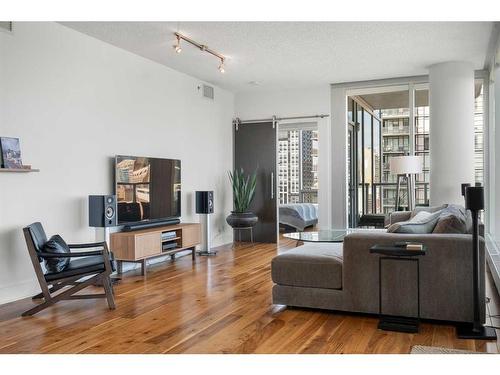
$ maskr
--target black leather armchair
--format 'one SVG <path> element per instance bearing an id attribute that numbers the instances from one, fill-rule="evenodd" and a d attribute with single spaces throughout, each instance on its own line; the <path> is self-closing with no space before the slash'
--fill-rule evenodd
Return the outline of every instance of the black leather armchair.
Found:
<path id="1" fill-rule="evenodd" d="M 48 307 L 61 300 L 75 299 L 106 298 L 110 309 L 115 309 L 113 288 L 110 277 L 114 267 L 112 255 L 109 251 L 106 242 L 68 245 L 70 249 L 98 249 L 88 251 L 61 253 L 47 253 L 42 250 L 47 241 L 47 237 L 41 223 L 37 222 L 23 228 L 29 254 L 42 292 L 32 299 L 44 298 L 44 302 L 21 314 L 25 316 L 32 315 Z M 60 272 L 44 272 L 41 265 L 42 260 L 52 258 L 70 258 L 69 264 Z M 105 294 L 97 294 L 75 295 L 75 293 L 89 286 L 98 284 L 103 286 Z M 56 294 L 54 293 L 66 287 L 70 287 Z"/>

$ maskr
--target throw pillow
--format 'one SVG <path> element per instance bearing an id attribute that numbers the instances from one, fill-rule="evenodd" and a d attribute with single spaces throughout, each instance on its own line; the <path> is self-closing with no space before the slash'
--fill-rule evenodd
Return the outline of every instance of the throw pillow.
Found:
<path id="1" fill-rule="evenodd" d="M 70 248 L 62 238 L 58 235 L 53 235 L 44 245 L 42 251 L 47 253 L 56 254 L 66 253 L 70 253 Z M 70 258 L 44 258 L 45 267 L 49 273 L 57 273 L 62 271 L 66 268 L 70 261 Z"/>
<path id="2" fill-rule="evenodd" d="M 440 217 L 435 227 L 434 228 L 433 233 L 465 233 L 464 224 L 459 218 L 451 214 L 443 217 Z"/>
<path id="3" fill-rule="evenodd" d="M 434 213 L 440 211 L 444 209 L 449 206 L 446 204 L 444 204 L 440 206 L 434 206 L 430 207 L 426 206 L 420 206 L 416 207 L 412 212 L 411 210 L 410 219 L 411 219 L 415 217 L 418 213 L 423 212 Z"/>
<path id="4" fill-rule="evenodd" d="M 449 204 L 446 208 L 442 210 L 439 218 L 433 233 L 460 233 L 462 234 L 469 233 L 471 224 L 471 218 L 470 212 L 466 210 L 463 206 L 454 204 Z"/>
<path id="5" fill-rule="evenodd" d="M 387 230 L 387 232 L 394 233 L 423 234 L 430 233 L 433 231 L 438 219 L 441 212 L 439 211 L 432 213 L 425 211 L 421 211 L 416 214 L 413 218 L 407 221 L 395 223 L 390 226 Z"/>

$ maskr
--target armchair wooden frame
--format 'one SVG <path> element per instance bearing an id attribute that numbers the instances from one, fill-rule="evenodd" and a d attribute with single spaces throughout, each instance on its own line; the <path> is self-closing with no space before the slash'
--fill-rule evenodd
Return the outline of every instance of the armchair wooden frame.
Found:
<path id="1" fill-rule="evenodd" d="M 79 249 L 100 248 L 100 250 L 58 254 L 46 253 L 37 251 L 29 227 L 23 228 L 29 254 L 42 292 L 31 298 L 35 300 L 43 298 L 43 302 L 23 313 L 22 316 L 31 316 L 53 305 L 57 302 L 63 300 L 106 298 L 108 303 L 109 309 L 115 309 L 114 294 L 110 276 L 113 271 L 111 267 L 110 254 L 106 242 L 102 242 L 82 244 L 75 244 L 67 245 L 72 249 Z M 86 257 L 88 256 L 102 256 L 104 267 L 103 271 L 82 272 L 71 276 L 56 278 L 48 281 L 45 276 L 41 264 L 41 260 L 51 258 L 71 258 Z M 88 294 L 76 295 L 74 294 L 91 285 L 102 285 L 105 293 L 101 294 Z M 66 287 L 71 287 L 56 294 L 55 293 Z M 81 278 L 86 278 L 83 282 Z"/>

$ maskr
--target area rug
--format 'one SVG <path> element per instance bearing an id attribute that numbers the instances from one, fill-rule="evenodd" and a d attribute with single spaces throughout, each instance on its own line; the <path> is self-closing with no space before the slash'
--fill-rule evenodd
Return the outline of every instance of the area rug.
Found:
<path id="1" fill-rule="evenodd" d="M 441 347 L 426 346 L 420 345 L 416 345 L 411 348 L 410 354 L 487 354 L 485 353 L 481 353 L 472 351 L 464 350 L 452 349 Z"/>

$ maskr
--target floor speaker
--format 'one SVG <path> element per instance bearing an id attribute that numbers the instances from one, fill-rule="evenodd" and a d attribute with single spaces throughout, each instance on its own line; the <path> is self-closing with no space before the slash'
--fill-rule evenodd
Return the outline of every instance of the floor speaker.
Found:
<path id="1" fill-rule="evenodd" d="M 199 214 L 209 214 L 214 213 L 214 196 L 213 191 L 196 191 L 196 213 Z"/>
<path id="2" fill-rule="evenodd" d="M 466 324 L 457 327 L 457 336 L 462 339 L 473 339 L 496 340 L 497 336 L 494 327 L 483 325 L 482 321 L 480 304 L 485 304 L 480 298 L 480 286 L 484 279 L 484 275 L 481 275 L 480 268 L 479 223 L 479 213 L 485 208 L 484 195 L 484 189 L 479 183 L 474 186 L 466 186 L 463 183 L 462 188 L 465 193 L 465 208 L 471 212 L 473 225 L 472 236 L 472 249 L 471 249 L 473 261 L 472 274 L 473 283 L 472 287 L 473 293 L 473 322 Z"/>
<path id="3" fill-rule="evenodd" d="M 210 220 L 210 216 L 214 211 L 214 196 L 213 191 L 196 191 L 196 213 L 201 215 L 204 242 L 203 244 L 205 248 L 200 251 L 198 255 L 209 256 L 214 255 L 217 253 L 211 249 L 211 243 Z"/>
<path id="4" fill-rule="evenodd" d="M 113 227 L 117 225 L 116 196 L 112 195 L 89 195 L 89 227 Z"/>

